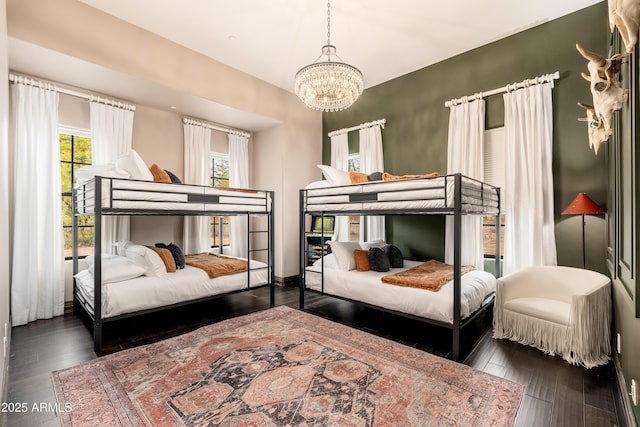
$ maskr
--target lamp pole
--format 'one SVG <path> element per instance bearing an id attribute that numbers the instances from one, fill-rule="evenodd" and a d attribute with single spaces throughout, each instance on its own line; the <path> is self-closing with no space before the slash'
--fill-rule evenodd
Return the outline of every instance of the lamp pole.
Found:
<path id="1" fill-rule="evenodd" d="M 584 213 L 580 216 L 582 216 L 582 246 L 583 265 L 583 269 L 586 269 L 586 247 L 585 232 L 586 222 L 585 215 Z"/>

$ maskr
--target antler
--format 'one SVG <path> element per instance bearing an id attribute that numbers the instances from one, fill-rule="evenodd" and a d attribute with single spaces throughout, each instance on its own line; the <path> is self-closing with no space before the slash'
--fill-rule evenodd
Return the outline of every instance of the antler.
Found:
<path id="1" fill-rule="evenodd" d="M 595 53 L 583 48 L 579 43 L 576 43 L 576 49 L 580 52 L 583 57 L 591 61 L 599 67 L 604 67 L 607 63 L 607 59 Z"/>

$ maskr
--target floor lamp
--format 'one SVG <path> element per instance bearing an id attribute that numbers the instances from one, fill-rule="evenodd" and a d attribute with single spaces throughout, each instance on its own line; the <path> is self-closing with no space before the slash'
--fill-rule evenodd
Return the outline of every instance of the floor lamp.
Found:
<path id="1" fill-rule="evenodd" d="M 574 199 L 562 213 L 562 214 L 575 215 L 582 215 L 582 244 L 583 268 L 586 268 L 586 255 L 585 226 L 585 215 L 596 214 L 602 214 L 607 213 L 585 193 L 581 192 Z"/>

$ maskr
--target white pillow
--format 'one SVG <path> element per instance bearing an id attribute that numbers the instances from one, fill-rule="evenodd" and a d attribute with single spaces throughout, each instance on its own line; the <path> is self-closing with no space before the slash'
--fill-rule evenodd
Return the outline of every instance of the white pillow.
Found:
<path id="1" fill-rule="evenodd" d="M 382 240 L 374 240 L 376 241 L 366 242 L 360 242 L 361 249 L 368 249 L 376 247 L 380 247 L 386 245 L 386 244 L 387 243 Z"/>
<path id="2" fill-rule="evenodd" d="M 331 184 L 326 180 L 322 180 L 318 181 L 315 181 L 309 184 L 304 188 L 306 189 L 311 189 L 324 188 L 331 187 Z"/>
<path id="3" fill-rule="evenodd" d="M 154 181 L 153 176 L 149 169 L 143 160 L 135 150 L 131 149 L 129 153 L 117 159 L 115 166 L 118 168 L 128 172 L 131 178 L 139 180 Z"/>
<path id="4" fill-rule="evenodd" d="M 136 244 L 130 241 L 119 241 L 121 242 L 117 242 L 113 245 L 116 247 L 116 253 L 119 255 L 127 257 L 126 256 L 126 251 L 127 247 L 131 246 Z"/>
<path id="5" fill-rule="evenodd" d="M 333 186 L 350 185 L 351 181 L 348 171 L 340 170 L 330 166 L 324 165 L 317 165 L 317 167 L 321 169 L 326 180 Z"/>
<path id="6" fill-rule="evenodd" d="M 117 255 L 106 254 L 101 256 L 102 262 L 102 279 L 103 283 L 109 283 L 118 282 L 135 278 L 141 276 L 147 271 L 147 267 L 136 262 L 132 259 Z M 95 259 L 94 255 L 90 255 L 85 258 L 85 261 L 88 267 L 88 271 L 92 276 L 94 273 L 94 263 Z"/>
<path id="7" fill-rule="evenodd" d="M 131 244 L 125 249 L 126 257 L 131 259 L 138 263 L 146 266 L 147 268 L 145 275 L 148 276 L 167 277 L 167 272 L 165 264 L 157 253 L 151 249 L 141 245 Z"/>
<path id="8" fill-rule="evenodd" d="M 332 251 L 335 255 L 339 269 L 344 270 L 352 270 L 356 268 L 354 253 L 355 249 L 361 249 L 359 242 L 355 241 L 337 242 L 339 241 L 329 241 L 328 243 L 331 247 Z"/>
<path id="9" fill-rule="evenodd" d="M 313 266 L 321 266 L 324 262 L 324 268 L 334 269 L 338 269 L 339 268 L 338 263 L 336 257 L 334 253 L 331 253 L 317 260 L 313 263 Z"/>

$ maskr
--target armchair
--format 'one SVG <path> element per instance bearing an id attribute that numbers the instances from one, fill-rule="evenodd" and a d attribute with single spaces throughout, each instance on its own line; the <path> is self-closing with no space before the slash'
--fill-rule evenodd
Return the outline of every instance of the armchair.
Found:
<path id="1" fill-rule="evenodd" d="M 567 362 L 589 368 L 604 364 L 610 360 L 611 294 L 611 280 L 606 276 L 593 271 L 569 267 L 555 266 L 534 266 L 506 276 L 497 280 L 496 295 L 494 310 L 494 338 L 499 339 L 505 338 L 535 347 L 551 355 L 560 354 Z"/>

